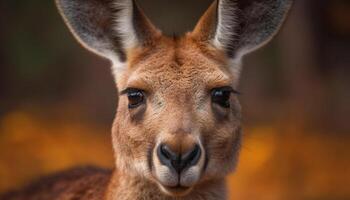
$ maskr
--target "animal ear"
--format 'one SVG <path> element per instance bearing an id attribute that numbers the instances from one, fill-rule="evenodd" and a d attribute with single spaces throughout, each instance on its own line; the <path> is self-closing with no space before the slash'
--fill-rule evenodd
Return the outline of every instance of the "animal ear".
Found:
<path id="1" fill-rule="evenodd" d="M 120 68 L 127 59 L 127 50 L 138 46 L 145 45 L 160 33 L 145 16 L 133 0 L 56 0 L 57 6 L 65 22 L 77 40 L 86 48 L 91 51 L 112 61 L 115 68 Z"/>
<path id="2" fill-rule="evenodd" d="M 292 4 L 292 0 L 216 0 L 202 17 L 196 26 L 193 32 L 194 37 L 203 42 L 208 42 L 217 48 L 225 51 L 228 57 L 232 59 L 236 59 L 240 60 L 242 56 L 259 48 L 271 40 L 281 27 Z"/>

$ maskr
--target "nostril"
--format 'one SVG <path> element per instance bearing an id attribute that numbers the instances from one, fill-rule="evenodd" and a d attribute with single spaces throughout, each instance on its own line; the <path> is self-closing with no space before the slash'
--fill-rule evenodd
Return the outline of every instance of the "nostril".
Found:
<path id="1" fill-rule="evenodd" d="M 181 156 L 181 162 L 183 166 L 183 168 L 192 166 L 197 164 L 200 158 L 201 154 L 201 150 L 199 146 L 200 145 L 195 145 L 193 149 L 192 149 L 188 152 Z"/>
<path id="2" fill-rule="evenodd" d="M 171 150 L 167 145 L 161 145 L 160 148 L 161 154 L 166 158 L 172 160 L 176 160 L 178 157 L 178 155 Z"/>
<path id="3" fill-rule="evenodd" d="M 157 155 L 159 159 L 160 162 L 164 165 L 169 166 L 167 167 L 172 167 L 176 168 L 173 163 L 174 163 L 174 161 L 180 160 L 180 156 L 171 150 L 169 146 L 162 144 L 163 145 L 159 145 L 159 147 L 157 149 Z"/>

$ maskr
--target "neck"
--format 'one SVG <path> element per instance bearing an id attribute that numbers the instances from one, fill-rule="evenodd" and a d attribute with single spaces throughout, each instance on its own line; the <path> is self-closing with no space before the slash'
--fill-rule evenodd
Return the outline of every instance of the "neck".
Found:
<path id="1" fill-rule="evenodd" d="M 191 191 L 188 195 L 181 197 L 171 197 L 167 195 L 160 191 L 159 187 L 154 183 L 143 178 L 136 177 L 132 177 L 124 174 L 118 173 L 115 171 L 112 176 L 107 190 L 106 199 L 109 200 L 223 200 L 227 199 L 226 196 L 226 187 L 225 180 L 218 180 L 200 184 Z"/>

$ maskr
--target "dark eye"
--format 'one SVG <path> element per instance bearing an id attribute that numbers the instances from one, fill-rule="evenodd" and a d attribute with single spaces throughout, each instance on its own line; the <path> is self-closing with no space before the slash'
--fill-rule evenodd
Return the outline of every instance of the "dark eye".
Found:
<path id="1" fill-rule="evenodd" d="M 144 103 L 145 96 L 143 91 L 142 90 L 134 89 L 127 89 L 125 92 L 127 95 L 129 102 L 128 106 L 130 110 L 137 107 Z"/>
<path id="2" fill-rule="evenodd" d="M 230 87 L 222 87 L 220 88 L 214 88 L 211 93 L 212 102 L 224 108 L 229 108 L 230 106 L 230 99 L 231 93 L 237 93 Z"/>

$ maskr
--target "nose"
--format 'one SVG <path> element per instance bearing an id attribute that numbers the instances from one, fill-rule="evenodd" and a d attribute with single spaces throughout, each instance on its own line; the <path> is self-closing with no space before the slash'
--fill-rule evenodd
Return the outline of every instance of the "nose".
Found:
<path id="1" fill-rule="evenodd" d="M 201 149 L 198 144 L 196 144 L 189 150 L 185 152 L 176 152 L 171 149 L 168 145 L 164 144 L 160 144 L 157 149 L 157 155 L 159 159 L 162 164 L 174 169 L 176 172 L 180 174 L 184 169 L 188 168 L 197 164 L 201 156 Z"/>

